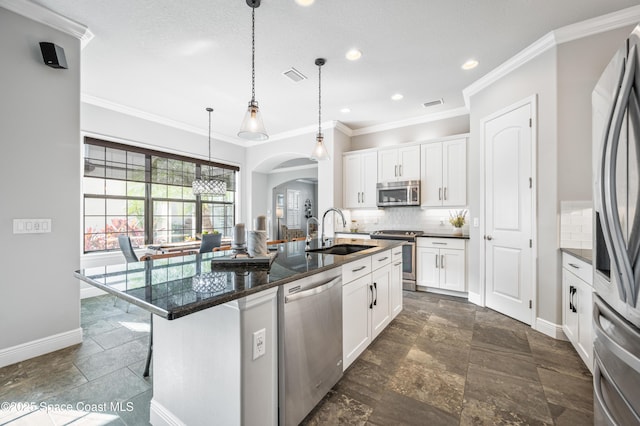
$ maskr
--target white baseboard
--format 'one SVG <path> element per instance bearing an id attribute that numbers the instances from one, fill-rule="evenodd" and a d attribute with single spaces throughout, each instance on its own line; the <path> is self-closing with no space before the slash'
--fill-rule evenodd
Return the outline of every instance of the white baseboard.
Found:
<path id="1" fill-rule="evenodd" d="M 0 349 L 0 368 L 64 348 L 77 344 L 82 343 L 82 327 L 72 330 L 43 338 L 4 349 Z"/>
<path id="2" fill-rule="evenodd" d="M 88 287 L 86 288 L 81 288 L 80 291 L 80 298 L 83 299 L 94 297 L 106 294 L 108 293 L 96 287 Z"/>
<path id="3" fill-rule="evenodd" d="M 468 301 L 482 307 L 484 306 L 482 303 L 481 296 L 480 294 L 472 292 L 468 292 Z"/>
<path id="4" fill-rule="evenodd" d="M 150 423 L 154 426 L 186 426 L 186 424 L 181 421 L 161 404 L 154 399 L 152 399 L 150 403 Z"/>
<path id="5" fill-rule="evenodd" d="M 466 292 L 460 292 L 443 289 L 436 288 L 417 285 L 416 287 L 417 291 L 427 292 L 432 293 L 439 294 L 456 297 L 467 299 L 468 296 Z"/>
<path id="6" fill-rule="evenodd" d="M 542 333 L 555 339 L 562 340 L 567 340 L 565 335 L 562 329 L 562 325 L 555 324 L 541 318 L 536 318 L 536 323 L 533 328 L 538 331 Z"/>

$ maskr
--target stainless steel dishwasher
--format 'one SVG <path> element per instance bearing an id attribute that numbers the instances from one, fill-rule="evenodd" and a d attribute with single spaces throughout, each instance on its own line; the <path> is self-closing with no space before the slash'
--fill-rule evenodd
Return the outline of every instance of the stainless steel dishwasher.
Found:
<path id="1" fill-rule="evenodd" d="M 279 425 L 298 425 L 342 376 L 342 287 L 341 268 L 335 268 L 318 274 L 283 285 L 279 290 Z"/>

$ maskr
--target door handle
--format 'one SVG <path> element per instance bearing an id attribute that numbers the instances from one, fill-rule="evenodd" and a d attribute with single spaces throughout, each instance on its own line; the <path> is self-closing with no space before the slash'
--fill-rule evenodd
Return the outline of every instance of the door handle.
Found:
<path id="1" fill-rule="evenodd" d="M 360 267 L 355 269 L 352 269 L 352 272 L 357 272 L 362 270 L 366 268 L 366 265 L 364 265 Z"/>
<path id="2" fill-rule="evenodd" d="M 485 239 L 491 241 L 493 239 L 491 235 L 487 235 L 486 234 Z"/>
<path id="3" fill-rule="evenodd" d="M 442 200 L 442 187 L 439 187 L 439 200 Z"/>
<path id="4" fill-rule="evenodd" d="M 365 194 L 364 192 L 360 193 L 362 194 L 362 203 L 366 202 L 365 201 Z"/>
<path id="5" fill-rule="evenodd" d="M 629 52 L 629 58 L 626 64 L 626 68 L 619 78 L 620 85 L 615 97 L 614 107 L 610 114 L 604 136 L 602 151 L 602 159 L 599 170 L 600 178 L 600 192 L 602 204 L 603 228 L 603 234 L 607 248 L 612 252 L 611 260 L 615 269 L 619 272 L 619 277 L 616 281 L 620 298 L 624 302 L 635 305 L 634 275 L 628 253 L 625 244 L 617 208 L 616 175 L 616 168 L 619 140 L 625 116 L 624 112 L 628 105 L 635 77 L 637 57 L 637 49 L 634 45 Z"/>
<path id="6" fill-rule="evenodd" d="M 447 187 L 444 187 L 444 200 L 447 200 Z"/>
<path id="7" fill-rule="evenodd" d="M 371 293 L 371 300 L 369 308 L 372 309 L 373 309 L 373 304 L 374 296 L 373 289 L 373 285 L 369 285 Z"/>
<path id="8" fill-rule="evenodd" d="M 575 269 L 579 269 L 581 268 L 577 265 L 573 263 L 568 263 L 568 265 Z"/>
<path id="9" fill-rule="evenodd" d="M 443 269 L 445 268 L 445 264 L 444 260 L 445 256 L 443 255 L 441 255 L 440 267 Z"/>
<path id="10" fill-rule="evenodd" d="M 569 307 L 572 313 L 573 312 L 577 312 L 576 306 L 575 305 L 573 301 L 574 297 L 575 292 L 576 294 L 576 289 L 574 286 L 570 286 L 569 291 Z"/>
<path id="11" fill-rule="evenodd" d="M 396 164 L 394 167 L 394 177 L 397 177 L 398 175 L 398 167 Z"/>
<path id="12" fill-rule="evenodd" d="M 388 259 L 388 256 L 386 256 L 383 258 L 377 260 L 380 262 L 384 261 Z"/>
<path id="13" fill-rule="evenodd" d="M 400 176 L 404 175 L 402 173 L 402 166 L 401 164 L 397 167 L 399 167 L 399 176 Z"/>
<path id="14" fill-rule="evenodd" d="M 373 305 L 376 306 L 377 304 L 377 284 L 375 281 L 373 284 L 375 291 L 375 298 L 373 302 Z"/>
<path id="15" fill-rule="evenodd" d="M 358 203 L 362 202 L 361 201 L 361 194 L 359 191 L 357 196 L 358 198 Z"/>
<path id="16" fill-rule="evenodd" d="M 435 268 L 437 269 L 439 268 L 438 263 L 438 257 L 440 256 L 436 255 L 435 258 Z"/>

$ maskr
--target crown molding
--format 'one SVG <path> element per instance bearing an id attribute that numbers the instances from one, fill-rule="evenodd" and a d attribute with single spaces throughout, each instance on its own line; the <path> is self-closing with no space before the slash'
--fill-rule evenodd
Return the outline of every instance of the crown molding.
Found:
<path id="1" fill-rule="evenodd" d="M 373 133 L 404 127 L 436 121 L 470 114 L 466 107 L 460 107 L 436 113 L 429 114 L 417 117 L 371 126 L 353 130 L 350 136 L 356 136 Z"/>
<path id="2" fill-rule="evenodd" d="M 626 26 L 635 24 L 640 21 L 640 5 L 631 7 L 563 27 L 548 33 L 464 89 L 463 94 L 465 106 L 470 108 L 470 97 L 481 91 L 521 66 L 547 51 L 563 43 L 594 35 Z"/>
<path id="3" fill-rule="evenodd" d="M 81 102 L 124 114 L 163 125 L 175 128 L 199 135 L 207 136 L 208 134 L 206 130 L 181 122 L 169 119 L 164 117 L 110 101 L 84 93 L 81 93 Z M 229 143 L 245 147 L 247 146 L 239 140 L 212 131 L 212 138 Z"/>
<path id="4" fill-rule="evenodd" d="M 343 123 L 339 121 L 334 121 L 334 128 L 339 131 L 345 135 L 349 137 L 353 136 L 353 129 L 347 126 Z"/>
<path id="5" fill-rule="evenodd" d="M 83 48 L 93 39 L 94 35 L 87 26 L 70 19 L 51 10 L 41 5 L 34 3 L 29 0 L 0 0 L 0 7 L 4 8 L 22 16 L 43 24 L 79 39 Z"/>

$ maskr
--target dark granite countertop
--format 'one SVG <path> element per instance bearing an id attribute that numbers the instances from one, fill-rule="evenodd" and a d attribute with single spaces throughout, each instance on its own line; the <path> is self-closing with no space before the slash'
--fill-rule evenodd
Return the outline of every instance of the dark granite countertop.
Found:
<path id="1" fill-rule="evenodd" d="M 450 238 L 465 239 L 469 239 L 469 234 L 459 235 L 454 235 L 450 232 L 441 232 L 443 233 L 431 232 L 425 232 L 421 237 L 442 238 Z M 374 231 L 368 232 L 354 232 L 342 231 L 338 231 L 335 233 L 346 235 L 352 235 L 356 238 L 360 235 L 365 235 L 369 236 Z"/>
<path id="2" fill-rule="evenodd" d="M 569 254 L 591 265 L 592 264 L 593 254 L 592 249 L 584 249 L 564 248 L 560 248 L 561 251 Z"/>
<path id="3" fill-rule="evenodd" d="M 402 244 L 402 241 L 359 239 L 360 244 L 371 246 L 371 248 L 347 255 L 335 255 L 305 252 L 305 241 L 280 244 L 271 247 L 277 249 L 277 255 L 270 266 L 261 265 L 229 268 L 216 264 L 212 265 L 211 259 L 229 256 L 231 251 L 179 256 L 125 264 L 88 268 L 73 272 L 75 277 L 81 280 L 162 317 L 171 320 L 237 299 L 333 268 L 339 267 L 344 264 Z M 194 291 L 194 276 L 204 276 L 206 281 L 203 287 L 212 290 L 206 293 Z M 353 239 L 336 238 L 332 244 L 353 243 Z M 310 244 L 310 249 L 319 248 L 319 240 L 313 240 Z"/>
<path id="4" fill-rule="evenodd" d="M 444 238 L 465 239 L 469 239 L 469 235 L 468 234 L 458 235 L 454 235 L 451 233 L 441 233 L 429 232 L 425 232 L 424 234 L 419 237 L 422 238 Z"/>

